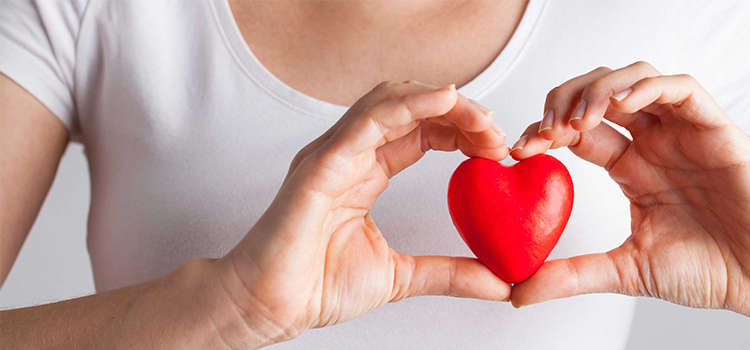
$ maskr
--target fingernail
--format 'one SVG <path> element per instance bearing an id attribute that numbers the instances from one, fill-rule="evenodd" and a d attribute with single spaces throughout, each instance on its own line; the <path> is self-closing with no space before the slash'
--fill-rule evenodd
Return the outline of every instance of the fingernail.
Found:
<path id="1" fill-rule="evenodd" d="M 481 105 L 477 102 L 475 100 L 471 100 L 472 99 L 469 100 L 472 106 L 473 106 L 482 113 L 487 116 L 494 114 L 491 110 Z"/>
<path id="2" fill-rule="evenodd" d="M 544 114 L 544 116 L 539 126 L 539 132 L 541 133 L 542 131 L 552 129 L 553 124 L 554 120 L 554 110 L 550 109 Z"/>
<path id="3" fill-rule="evenodd" d="M 492 124 L 492 127 L 495 132 L 502 138 L 502 137 L 506 137 L 507 139 L 507 135 L 500 129 L 500 127 L 495 124 Z"/>
<path id="4" fill-rule="evenodd" d="M 455 84 L 451 84 L 449 85 L 444 87 L 438 90 L 441 91 L 455 91 Z"/>
<path id="5" fill-rule="evenodd" d="M 523 149 L 523 148 L 526 144 L 528 140 L 528 135 L 524 135 L 516 142 L 511 150 L 511 152 L 517 150 Z"/>
<path id="6" fill-rule="evenodd" d="M 621 101 L 627 97 L 633 90 L 632 88 L 628 88 L 628 89 L 623 90 L 613 95 L 612 98 L 618 101 Z"/>
<path id="7" fill-rule="evenodd" d="M 583 119 L 583 117 L 585 113 L 587 105 L 587 103 L 585 100 L 581 100 L 571 116 L 570 121 Z"/>

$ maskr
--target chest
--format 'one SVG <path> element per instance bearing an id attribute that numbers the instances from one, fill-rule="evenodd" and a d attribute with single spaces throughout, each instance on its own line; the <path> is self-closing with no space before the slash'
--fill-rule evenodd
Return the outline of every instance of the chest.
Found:
<path id="1" fill-rule="evenodd" d="M 260 2 L 230 1 L 232 11 L 246 44 L 263 65 L 275 76 L 295 90 L 318 99 L 342 105 L 350 105 L 378 83 L 385 80 L 400 81 L 412 79 L 439 86 L 455 83 L 458 87 L 466 84 L 488 67 L 505 46 L 519 23 L 526 7 L 527 0 L 509 1 L 468 1 L 435 2 L 427 7 L 415 9 L 409 2 L 381 2 L 374 8 L 362 8 L 362 4 L 355 2 Z"/>
<path id="2" fill-rule="evenodd" d="M 296 152 L 331 126 L 347 109 L 301 95 L 305 84 L 295 86 L 270 66 L 262 67 L 252 56 L 221 7 L 200 9 L 178 0 L 159 12 L 128 2 L 108 2 L 112 9 L 96 9 L 101 13 L 117 13 L 122 22 L 108 20 L 105 16 L 82 31 L 78 59 L 83 69 L 78 71 L 77 105 L 90 168 L 92 185 L 89 242 L 95 266 L 128 265 L 127 275 L 100 272 L 96 282 L 105 289 L 123 282 L 134 283 L 164 274 L 192 256 L 219 257 L 234 246 L 271 203 Z M 519 135 L 526 126 L 540 118 L 545 93 L 564 80 L 609 60 L 631 62 L 637 58 L 612 51 L 607 57 L 577 54 L 564 61 L 547 57 L 549 52 L 584 52 L 587 45 L 603 46 L 613 40 L 622 45 L 616 26 L 611 32 L 574 30 L 562 33 L 551 20 L 546 27 L 539 14 L 519 25 L 518 33 L 489 68 L 460 91 L 498 112 L 497 122 L 510 135 Z M 445 201 L 449 177 L 465 156 L 433 152 L 397 177 L 372 211 L 392 248 L 411 254 L 471 254 L 453 228 Z M 606 249 L 620 243 L 628 233 L 627 203 L 600 200 L 604 198 L 624 198 L 605 174 L 562 149 L 553 154 L 568 165 L 576 182 L 577 207 L 555 254 L 566 255 Z M 320 91 L 356 90 L 358 79 L 344 59 L 372 59 L 349 51 L 339 66 L 315 68 L 315 64 L 300 61 L 306 68 L 295 67 L 295 61 L 284 61 L 282 66 L 303 77 L 302 83 L 328 78 Z M 428 70 L 415 61 L 390 66 L 410 72 L 424 71 L 428 79 L 436 73 L 472 72 L 457 62 L 436 60 L 436 66 Z M 642 51 L 653 52 L 661 43 L 644 41 L 645 34 L 627 43 L 644 43 Z M 384 69 L 361 70 L 374 82 L 390 72 Z M 359 48 L 387 61 L 389 56 L 362 44 Z M 609 225 L 615 218 L 622 219 L 620 232 L 614 232 Z M 539 2 L 530 2 L 531 14 L 542 13 Z M 609 232 L 608 236 L 589 236 L 585 232 Z M 309 59 L 323 66 L 331 59 Z M 559 18 L 582 19 L 563 12 Z M 609 218 L 592 223 L 590 217 Z M 280 80 L 298 90 L 280 86 Z M 262 50 L 255 51 L 257 55 L 263 63 Z M 555 40 L 533 41 L 548 36 Z M 284 48 L 278 42 L 270 47 Z M 313 57 L 301 54 L 288 57 Z"/>

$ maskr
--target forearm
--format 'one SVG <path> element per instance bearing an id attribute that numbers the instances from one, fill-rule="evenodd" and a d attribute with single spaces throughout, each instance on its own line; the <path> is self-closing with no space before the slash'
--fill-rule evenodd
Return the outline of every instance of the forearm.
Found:
<path id="1" fill-rule="evenodd" d="M 217 261 L 205 259 L 192 260 L 165 277 L 152 281 L 109 292 L 56 303 L 20 309 L 3 311 L 0 315 L 0 348 L 40 349 L 61 348 L 90 349 L 201 349 L 256 348 L 269 344 L 249 327 L 244 317 L 233 304 L 223 289 L 222 273 L 217 273 Z"/>

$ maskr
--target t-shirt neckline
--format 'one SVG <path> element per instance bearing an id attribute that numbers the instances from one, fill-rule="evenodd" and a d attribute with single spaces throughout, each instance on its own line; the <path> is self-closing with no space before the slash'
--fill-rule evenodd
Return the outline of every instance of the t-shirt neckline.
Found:
<path id="1" fill-rule="evenodd" d="M 331 121 L 339 119 L 350 107 L 335 104 L 312 97 L 292 88 L 272 74 L 256 57 L 243 38 L 230 7 L 228 0 L 210 0 L 212 4 L 212 11 L 224 41 L 233 56 L 243 71 L 262 89 L 271 96 L 293 109 L 305 114 Z M 547 0 L 530 0 L 515 31 L 502 51 L 485 70 L 468 83 L 459 88 L 458 92 L 471 99 L 479 100 L 495 87 L 510 70 L 522 52 L 533 32 L 541 16 Z"/>

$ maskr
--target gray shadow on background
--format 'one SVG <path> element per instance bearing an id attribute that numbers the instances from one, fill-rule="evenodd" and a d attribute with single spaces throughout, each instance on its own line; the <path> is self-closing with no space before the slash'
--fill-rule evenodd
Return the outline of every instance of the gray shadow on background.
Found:
<path id="1" fill-rule="evenodd" d="M 626 350 L 647 350 L 651 349 L 668 350 L 674 349 L 687 350 L 701 349 L 712 350 L 721 350 L 750 349 L 750 317 L 722 310 L 702 310 L 685 307 L 654 299 L 642 298 L 638 300 L 628 343 Z"/>

